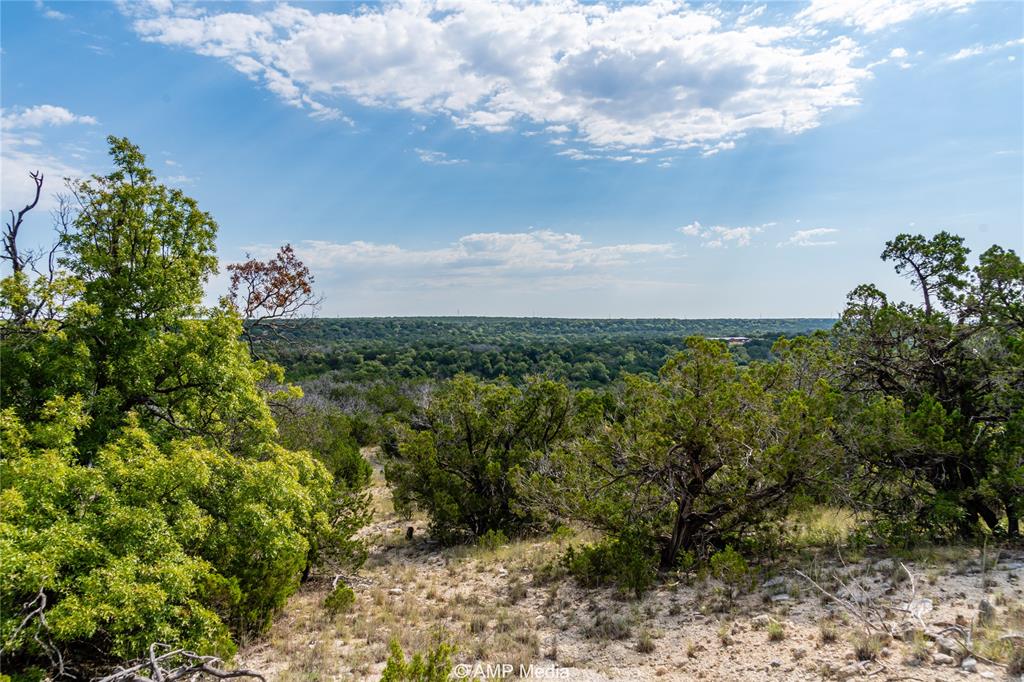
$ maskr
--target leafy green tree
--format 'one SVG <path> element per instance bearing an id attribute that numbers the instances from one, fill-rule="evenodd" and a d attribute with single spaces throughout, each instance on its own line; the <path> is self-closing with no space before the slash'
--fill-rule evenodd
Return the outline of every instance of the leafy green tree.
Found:
<path id="1" fill-rule="evenodd" d="M 267 401 L 295 398 L 299 390 L 286 386 L 274 397 L 263 386 L 280 384 L 280 369 L 252 358 L 241 337 L 242 321 L 227 303 L 211 309 L 201 307 L 202 287 L 215 265 L 213 220 L 180 192 L 157 184 L 138 149 L 125 139 L 109 138 L 114 172 L 71 184 L 78 211 L 61 213 L 57 246 L 46 272 L 31 278 L 13 226 L 4 233 L 5 259 L 22 264 L 0 282 L 0 362 L 3 366 L 0 471 L 0 665 L 12 670 L 39 663 L 58 673 L 66 663 L 85 671 L 92 665 L 141 656 L 155 640 L 209 653 L 231 653 L 231 634 L 264 628 L 313 562 L 342 546 L 345 558 L 358 560 L 353 533 L 366 518 L 365 505 L 353 488 L 366 478 L 364 465 L 327 436 L 297 452 L 283 447 Z M 332 466 L 330 470 L 309 452 L 324 443 L 317 455 Z"/>
<path id="2" fill-rule="evenodd" d="M 529 463 L 532 451 L 546 452 L 577 430 L 580 414 L 565 384 L 535 378 L 520 389 L 506 382 L 488 383 L 461 374 L 438 388 L 415 428 L 399 427 L 396 445 L 384 469 L 398 505 L 415 505 L 430 513 L 432 533 L 446 543 L 479 536 L 489 531 L 502 531 L 512 537 L 536 525 L 536 518 L 520 505 L 508 473 Z"/>
<path id="3" fill-rule="evenodd" d="M 690 336 L 686 350 L 667 360 L 656 381 L 629 375 L 606 424 L 589 438 L 572 441 L 538 457 L 518 483 L 532 504 L 562 520 L 582 522 L 615 538 L 629 538 L 630 547 L 650 547 L 663 570 L 674 567 L 682 553 L 701 554 L 784 514 L 797 495 L 827 478 L 836 451 L 830 435 L 832 390 L 803 359 L 809 345 L 824 343 L 821 339 L 803 339 L 779 346 L 780 362 L 742 368 L 734 362 L 724 343 Z"/>
<path id="4" fill-rule="evenodd" d="M 1018 535 L 1024 476 L 1020 434 L 1024 401 L 1024 267 L 1015 252 L 994 246 L 983 253 L 974 269 L 967 265 L 969 253 L 961 238 L 942 231 L 933 237 L 901 235 L 887 244 L 882 256 L 921 293 L 921 303 L 893 302 L 874 285 L 863 285 L 852 291 L 837 330 L 839 380 L 847 389 L 849 410 L 863 410 L 865 415 L 848 418 L 851 424 L 861 423 L 846 439 L 862 482 L 858 493 L 896 537 L 972 535 L 982 522 L 989 531 Z"/>
<path id="5" fill-rule="evenodd" d="M 88 463 L 107 432 L 121 425 L 127 413 L 133 410 L 146 425 L 165 438 L 199 435 L 236 451 L 257 455 L 260 445 L 272 439 L 275 427 L 258 383 L 275 375 L 270 364 L 253 361 L 244 345 L 236 342 L 242 328 L 237 316 L 226 308 L 202 310 L 203 285 L 217 265 L 213 250 L 216 223 L 181 191 L 158 184 L 138 148 L 125 139 L 109 138 L 114 170 L 109 174 L 69 183 L 78 209 L 61 236 L 60 270 L 54 283 L 42 277 L 33 286 L 24 275 L 5 281 L 3 309 L 12 310 L 37 298 L 59 298 L 62 305 L 44 319 L 5 326 L 1 354 L 6 373 L 0 395 L 26 421 L 34 420 L 47 400 L 58 395 L 91 396 L 84 407 L 91 420 L 79 436 L 79 456 Z"/>
<path id="6" fill-rule="evenodd" d="M 336 406 L 323 400 L 303 397 L 297 400 L 278 401 L 274 406 L 275 420 L 278 426 L 280 443 L 289 450 L 308 451 L 327 469 L 332 479 L 332 495 L 327 507 L 329 532 L 309 537 L 309 554 L 302 578 L 307 578 L 314 567 L 328 561 L 350 565 L 359 565 L 365 558 L 365 544 L 353 538 L 356 532 L 372 518 L 370 495 L 367 491 L 372 473 L 372 467 L 362 455 L 359 446 L 352 434 L 351 419 Z"/>

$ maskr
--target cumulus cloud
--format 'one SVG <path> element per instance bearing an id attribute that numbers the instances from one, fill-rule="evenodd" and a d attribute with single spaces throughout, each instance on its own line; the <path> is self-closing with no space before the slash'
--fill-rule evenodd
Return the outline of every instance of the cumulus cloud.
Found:
<path id="1" fill-rule="evenodd" d="M 962 49 L 946 58 L 949 61 L 959 61 L 965 59 L 1008 49 L 1014 47 L 1024 45 L 1024 38 L 1021 38 L 1013 40 L 991 44 L 981 44 Z"/>
<path id="2" fill-rule="evenodd" d="M 797 19 L 814 24 L 837 24 L 871 33 L 908 21 L 920 15 L 934 14 L 952 11 L 962 11 L 969 7 L 976 0 L 812 0 L 810 4 L 797 14 Z"/>
<path id="3" fill-rule="evenodd" d="M 34 185 L 29 177 L 29 172 L 40 171 L 44 176 L 44 184 L 36 214 L 46 215 L 44 213 L 57 205 L 53 194 L 64 189 L 63 177 L 81 177 L 87 174 L 83 170 L 57 157 L 40 151 L 34 140 L 21 140 L 19 145 L 12 145 L 6 137 L 1 159 L 0 184 L 5 209 L 19 209 L 30 201 L 34 195 Z"/>
<path id="4" fill-rule="evenodd" d="M 68 125 L 76 123 L 81 124 L 94 125 L 99 122 L 92 116 L 77 115 L 63 107 L 47 104 L 28 107 L 18 107 L 0 110 L 0 120 L 4 129 L 14 130 Z"/>
<path id="5" fill-rule="evenodd" d="M 466 159 L 453 158 L 449 157 L 445 152 L 416 148 L 415 151 L 422 162 L 433 165 L 454 165 L 466 163 Z"/>
<path id="6" fill-rule="evenodd" d="M 42 136 L 46 128 L 75 124 L 94 125 L 98 122 L 93 116 L 75 114 L 64 107 L 45 104 L 28 107 L 16 107 L 0 110 L 0 127 L 3 131 L 3 142 L 0 154 L 0 187 L 6 208 L 20 207 L 28 203 L 34 194 L 34 185 L 29 178 L 29 172 L 40 171 L 44 176 L 44 185 L 37 212 L 43 213 L 55 206 L 54 193 L 64 189 L 64 177 L 79 177 L 87 174 L 73 163 L 60 158 L 47 151 Z"/>
<path id="7" fill-rule="evenodd" d="M 711 248 L 721 248 L 729 246 L 744 247 L 751 245 L 754 236 L 777 224 L 772 222 L 754 226 L 731 227 L 718 225 L 714 226 L 704 226 L 698 220 L 694 222 L 676 229 L 679 232 L 690 237 L 700 238 L 702 247 Z"/>
<path id="8" fill-rule="evenodd" d="M 37 11 L 40 11 L 45 18 L 56 20 L 64 20 L 70 17 L 66 14 L 45 6 L 42 0 L 36 0 L 35 4 Z"/>
<path id="9" fill-rule="evenodd" d="M 867 31 L 909 19 L 918 13 L 965 7 L 969 0 L 900 0 L 848 3 L 812 3 L 787 25 L 763 25 L 763 9 L 729 13 L 720 8 L 667 1 L 637 4 L 478 2 L 474 0 L 439 0 L 371 6 L 351 13 L 316 12 L 285 4 L 244 12 L 165 5 L 161 8 L 125 3 L 136 31 L 145 40 L 179 48 L 224 61 L 286 102 L 321 118 L 342 117 L 339 101 L 346 97 L 364 106 L 397 108 L 451 120 L 456 126 L 492 132 L 520 129 L 576 134 L 583 148 L 565 154 L 574 158 L 614 149 L 630 152 L 694 148 L 708 155 L 731 148 L 736 140 L 757 129 L 796 134 L 820 125 L 828 110 L 858 104 L 858 86 L 872 74 L 858 63 L 863 51 L 852 36 L 828 37 L 816 24 L 835 21 Z M 857 10 L 866 4 L 876 11 Z"/>
<path id="10" fill-rule="evenodd" d="M 779 247 L 786 246 L 798 246 L 802 247 L 815 246 L 828 246 L 837 244 L 836 240 L 828 239 L 829 235 L 837 234 L 840 230 L 833 228 L 811 228 L 813 229 L 800 230 L 796 231 L 785 241 L 778 244 Z"/>
<path id="11" fill-rule="evenodd" d="M 625 243 L 596 246 L 578 234 L 557 232 L 550 230 L 533 230 L 525 232 L 484 232 L 468 234 L 443 247 L 431 249 L 419 249 L 362 241 L 339 243 L 320 240 L 308 240 L 296 245 L 297 254 L 314 270 L 328 274 L 335 272 L 357 274 L 361 280 L 367 277 L 401 279 L 411 285 L 445 286 L 524 279 L 537 281 L 555 278 L 560 282 L 582 282 L 610 271 L 654 260 L 675 257 L 672 244 L 644 243 Z M 247 250 L 257 254 L 272 251 L 269 247 L 255 246 Z"/>

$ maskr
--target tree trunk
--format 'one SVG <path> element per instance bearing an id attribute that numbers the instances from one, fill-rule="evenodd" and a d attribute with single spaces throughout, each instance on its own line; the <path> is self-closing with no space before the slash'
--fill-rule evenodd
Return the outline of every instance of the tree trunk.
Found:
<path id="1" fill-rule="evenodd" d="M 1019 528 L 1019 520 L 1016 508 L 1012 499 L 1008 502 L 1004 502 L 1006 509 L 1006 513 L 1008 525 L 1008 536 L 1012 539 L 1016 539 L 1020 537 Z"/>

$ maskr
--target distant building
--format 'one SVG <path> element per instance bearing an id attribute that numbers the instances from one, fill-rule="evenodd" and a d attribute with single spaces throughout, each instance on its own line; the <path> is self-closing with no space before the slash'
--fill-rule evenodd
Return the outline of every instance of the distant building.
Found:
<path id="1" fill-rule="evenodd" d="M 726 341 L 728 346 L 740 346 L 745 344 L 750 341 L 750 337 L 733 336 L 729 337 L 707 337 L 713 340 L 721 340 Z"/>

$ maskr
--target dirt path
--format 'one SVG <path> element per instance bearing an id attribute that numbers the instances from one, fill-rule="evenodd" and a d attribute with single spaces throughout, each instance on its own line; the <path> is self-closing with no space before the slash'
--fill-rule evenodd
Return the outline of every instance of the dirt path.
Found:
<path id="1" fill-rule="evenodd" d="M 541 570 L 565 549 L 555 540 L 515 543 L 494 549 L 440 547 L 427 539 L 425 518 L 398 518 L 378 467 L 374 477 L 375 521 L 361 532 L 371 547 L 366 566 L 346 578 L 356 591 L 357 601 L 351 612 L 332 617 L 321 608 L 333 575 L 319 576 L 302 587 L 263 638 L 243 645 L 238 662 L 267 672 L 272 680 L 377 680 L 383 668 L 389 642 L 396 638 L 407 652 L 428 648 L 439 629 L 458 646 L 456 675 L 481 679 L 511 678 L 522 672 L 534 679 L 591 680 L 808 680 L 831 679 L 914 680 L 1008 679 L 1005 668 L 980 661 L 960 665 L 961 651 L 945 654 L 931 641 L 866 640 L 859 620 L 832 604 L 824 605 L 821 595 L 791 570 L 772 580 L 757 582 L 733 596 L 733 590 L 711 579 L 663 585 L 638 600 L 623 598 L 611 590 L 582 590 L 567 579 L 542 580 Z M 931 604 L 923 618 L 931 628 L 976 623 L 982 598 L 995 607 L 995 623 L 989 631 L 975 630 L 976 653 L 992 656 L 1006 653 L 984 635 L 1024 630 L 1024 554 L 988 552 L 985 572 L 977 550 L 945 550 L 907 563 L 914 581 L 918 606 Z M 896 603 L 910 599 L 910 581 L 893 559 L 875 557 L 845 567 L 797 560 L 793 564 L 813 576 L 840 575 L 857 601 Z M 857 644 L 876 659 L 858 662 L 854 652 Z M 412 542 L 404 536 L 409 525 L 415 528 Z"/>

